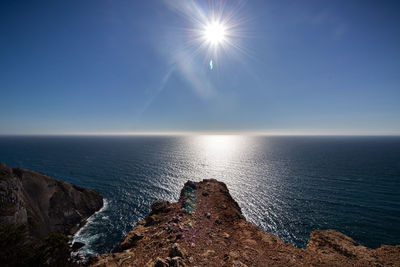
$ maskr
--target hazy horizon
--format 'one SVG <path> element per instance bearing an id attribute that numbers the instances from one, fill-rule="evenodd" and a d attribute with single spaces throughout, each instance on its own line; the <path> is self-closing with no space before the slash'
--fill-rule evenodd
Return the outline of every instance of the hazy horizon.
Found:
<path id="1" fill-rule="evenodd" d="M 256 132 L 246 131 L 215 131 L 211 132 L 207 131 L 203 131 L 189 132 L 182 131 L 180 132 L 77 132 L 73 133 L 69 132 L 65 133 L 0 133 L 0 137 L 3 136 L 185 136 L 208 135 L 227 135 L 262 136 L 400 136 L 400 132 L 379 132 L 345 131 L 328 132 L 314 131 L 281 131 L 283 132 L 275 131 L 260 131 Z"/>

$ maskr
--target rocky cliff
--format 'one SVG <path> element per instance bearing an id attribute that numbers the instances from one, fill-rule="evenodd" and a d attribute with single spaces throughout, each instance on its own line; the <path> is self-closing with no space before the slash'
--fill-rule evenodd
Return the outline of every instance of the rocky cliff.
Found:
<path id="1" fill-rule="evenodd" d="M 87 189 L 52 178 L 38 172 L 17 168 L 12 168 L 0 163 L 0 224 L 7 224 L 26 225 L 28 229 L 28 233 L 31 237 L 41 239 L 54 232 L 60 232 L 67 235 L 73 234 L 86 219 L 103 206 L 103 200 L 99 193 L 93 190 Z"/>
<path id="2" fill-rule="evenodd" d="M 138 222 L 136 227 L 129 233 L 117 249 L 115 253 L 100 255 L 94 266 L 241 266 L 379 266 L 400 266 L 400 246 L 383 246 L 374 250 L 363 246 L 340 232 L 333 230 L 313 231 L 306 249 L 300 249 L 284 242 L 276 236 L 265 232 L 249 222 L 243 216 L 239 206 L 231 197 L 225 184 L 214 180 L 205 180 L 199 183 L 187 182 L 181 192 L 178 203 L 156 202 L 152 205 L 152 210 L 145 220 Z"/>

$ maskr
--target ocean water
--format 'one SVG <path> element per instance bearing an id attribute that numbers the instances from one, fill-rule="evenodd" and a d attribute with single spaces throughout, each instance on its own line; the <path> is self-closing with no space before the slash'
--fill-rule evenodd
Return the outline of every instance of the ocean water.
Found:
<path id="1" fill-rule="evenodd" d="M 197 181 L 214 178 L 226 183 L 233 197 L 239 204 L 246 218 L 263 229 L 299 247 L 305 247 L 312 230 L 335 228 L 368 247 L 375 248 L 383 244 L 400 244 L 400 137 L 288 137 L 200 135 L 196 136 L 173 136 L 65 137 L 0 137 L 0 161 L 12 166 L 36 170 L 65 181 L 98 190 L 106 200 L 103 209 L 91 217 L 85 226 L 73 238 L 86 244 L 79 252 L 86 253 L 103 253 L 111 251 L 135 225 L 138 220 L 142 220 L 150 210 L 151 203 L 156 200 L 177 201 L 181 188 L 187 180 Z"/>

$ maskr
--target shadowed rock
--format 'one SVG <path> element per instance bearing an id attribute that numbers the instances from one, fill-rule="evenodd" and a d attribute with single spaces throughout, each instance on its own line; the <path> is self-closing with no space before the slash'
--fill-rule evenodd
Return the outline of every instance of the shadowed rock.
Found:
<path id="1" fill-rule="evenodd" d="M 38 172 L 17 168 L 11 168 L 0 162 L 0 224 L 6 224 L 27 225 L 29 234 L 35 238 L 43 238 L 54 232 L 59 232 L 67 235 L 72 234 L 78 230 L 80 225 L 85 222 L 86 219 L 103 206 L 103 200 L 98 192 L 55 179 Z"/>

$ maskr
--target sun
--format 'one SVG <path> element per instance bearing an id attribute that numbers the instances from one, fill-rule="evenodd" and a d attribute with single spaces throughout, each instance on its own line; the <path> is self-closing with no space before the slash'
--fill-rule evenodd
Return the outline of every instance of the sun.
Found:
<path id="1" fill-rule="evenodd" d="M 208 43 L 212 45 L 216 45 L 220 44 L 224 42 L 226 38 L 226 30 L 225 26 L 221 23 L 217 22 L 213 22 L 206 25 L 204 31 L 204 37 Z"/>

